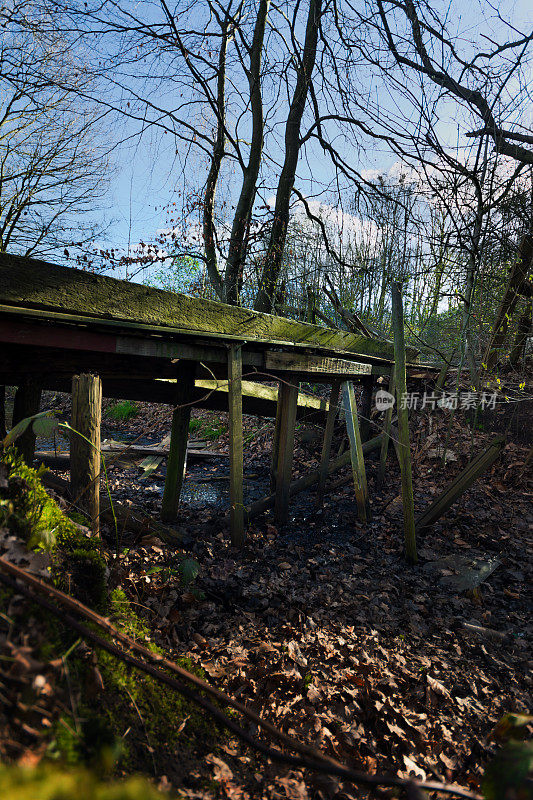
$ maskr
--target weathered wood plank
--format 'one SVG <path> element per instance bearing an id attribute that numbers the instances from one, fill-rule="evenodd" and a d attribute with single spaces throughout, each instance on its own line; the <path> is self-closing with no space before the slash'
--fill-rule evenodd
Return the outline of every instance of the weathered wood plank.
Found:
<path id="1" fill-rule="evenodd" d="M 296 417 L 298 386 L 282 382 L 280 386 L 280 392 L 278 402 L 280 406 L 280 421 L 278 455 L 276 474 L 275 520 L 279 524 L 286 524 L 289 514 L 289 497 L 294 449 L 294 437 Z"/>
<path id="2" fill-rule="evenodd" d="M 242 363 L 241 348 L 237 346 L 231 346 L 228 352 L 228 370 L 229 392 L 228 396 L 229 410 L 229 438 L 230 460 L 230 533 L 233 546 L 242 547 L 245 538 L 244 527 L 243 472 L 243 438 L 242 415 Z"/>
<path id="3" fill-rule="evenodd" d="M 397 452 L 400 464 L 401 474 L 404 526 L 405 550 L 407 559 L 412 563 L 417 563 L 416 531 L 415 533 L 412 475 L 408 415 L 407 407 L 402 408 L 402 398 L 406 393 L 406 362 L 404 332 L 403 303 L 400 283 L 392 283 L 392 312 L 394 339 L 396 399 L 397 404 L 399 443 Z"/>
<path id="4" fill-rule="evenodd" d="M 496 437 L 489 446 L 470 462 L 466 467 L 446 488 L 426 510 L 418 516 L 415 525 L 417 532 L 434 524 L 475 481 L 482 473 L 489 469 L 498 457 L 504 445 L 505 437 Z"/>
<path id="5" fill-rule="evenodd" d="M 73 431 L 70 435 L 70 478 L 73 501 L 88 517 L 93 533 L 98 534 L 99 530 L 100 492 L 100 475 L 101 455 L 100 450 L 102 389 L 100 377 L 88 373 L 74 376 L 72 382 L 72 427 Z"/>
<path id="6" fill-rule="evenodd" d="M 367 522 L 369 514 L 368 491 L 362 445 L 358 421 L 357 410 L 353 385 L 349 380 L 342 383 L 342 392 L 346 423 L 350 446 L 350 454 L 354 483 L 354 487 L 359 517 L 362 522 Z"/>
<path id="7" fill-rule="evenodd" d="M 243 397 L 249 397 L 277 402 L 278 398 L 278 388 L 264 385 L 251 381 L 242 380 L 242 393 Z M 322 411 L 327 411 L 328 407 L 328 402 L 324 399 L 307 394 L 303 392 L 298 392 L 298 403 L 299 407 Z M 208 390 L 213 390 L 228 393 L 228 381 L 215 381 L 211 380 L 197 379 L 195 383 L 196 388 L 200 388 Z"/>
<path id="8" fill-rule="evenodd" d="M 319 477 L 317 493 L 317 506 L 321 506 L 323 501 L 330 457 L 334 428 L 338 410 L 338 403 L 340 392 L 341 380 L 335 380 L 332 385 L 329 402 L 329 408 L 324 435 L 319 472 Z"/>
<path id="9" fill-rule="evenodd" d="M 177 367 L 177 377 L 175 387 L 175 407 L 173 411 L 169 454 L 161 510 L 161 520 L 166 523 L 176 520 L 186 464 L 187 446 L 191 408 L 190 402 L 194 388 L 196 363 L 188 361 L 179 361 Z"/>
<path id="10" fill-rule="evenodd" d="M 265 354 L 265 366 L 267 370 L 322 374 L 327 375 L 341 375 L 345 376 L 362 375 L 371 375 L 372 365 L 339 358 L 318 356 L 314 355 L 271 351 Z"/>
<path id="11" fill-rule="evenodd" d="M 138 324 L 161 325 L 172 329 L 237 339 L 241 341 L 254 341 L 288 343 L 357 353 L 384 358 L 392 358 L 392 348 L 389 344 L 348 332 L 329 329 L 210 301 L 193 298 L 41 261 L 2 253 L 0 257 L 0 304 L 21 305 L 107 319 L 130 320 Z M 418 351 L 412 350 L 412 358 L 416 357 Z"/>

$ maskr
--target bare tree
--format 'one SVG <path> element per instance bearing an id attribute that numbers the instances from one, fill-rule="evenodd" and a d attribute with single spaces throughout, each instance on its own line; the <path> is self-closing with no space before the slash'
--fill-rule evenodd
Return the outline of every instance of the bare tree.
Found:
<path id="1" fill-rule="evenodd" d="M 86 245 L 91 245 L 102 225 L 93 213 L 107 186 L 109 175 L 109 146 L 97 135 L 105 114 L 75 98 L 71 86 L 86 87 L 88 80 L 74 54 L 60 36 L 45 34 L 40 26 L 36 26 L 30 16 L 5 20 L 0 48 L 0 248 L 14 250 L 26 254 L 61 254 L 68 248 L 81 257 Z"/>

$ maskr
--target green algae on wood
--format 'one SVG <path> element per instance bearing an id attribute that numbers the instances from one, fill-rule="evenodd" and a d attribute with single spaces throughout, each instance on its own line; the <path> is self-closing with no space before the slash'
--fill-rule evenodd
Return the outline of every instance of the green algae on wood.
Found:
<path id="1" fill-rule="evenodd" d="M 0 303 L 69 312 L 85 317 L 131 321 L 140 324 L 164 326 L 175 331 L 217 336 L 251 342 L 305 345 L 314 348 L 392 359 L 394 348 L 388 343 L 344 331 L 334 330 L 207 300 L 202 300 L 112 278 L 9 254 L 0 254 Z M 410 349 L 409 360 L 415 359 L 418 351 Z"/>

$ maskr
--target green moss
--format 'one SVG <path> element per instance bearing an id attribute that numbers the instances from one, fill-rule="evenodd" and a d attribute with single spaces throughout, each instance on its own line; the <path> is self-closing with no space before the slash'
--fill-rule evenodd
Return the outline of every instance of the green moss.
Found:
<path id="1" fill-rule="evenodd" d="M 206 746 L 213 748 L 223 733 L 193 704 L 151 677 L 131 668 L 105 650 L 98 653 L 98 664 L 106 690 L 98 713 L 107 719 L 110 729 L 121 737 L 129 730 L 137 733 L 131 733 L 123 740 L 128 744 L 124 763 L 137 769 L 153 769 L 153 751 L 166 751 L 168 755 L 174 754 L 179 746 L 180 753 Z M 122 589 L 114 589 L 110 599 L 110 617 L 114 624 L 133 638 L 143 640 L 152 652 L 163 654 L 162 650 L 152 643 L 146 641 L 148 630 L 146 625 L 134 612 Z M 203 672 L 195 668 L 189 658 L 183 658 L 176 661 L 180 666 L 201 676 Z"/>
<path id="2" fill-rule="evenodd" d="M 28 466 L 12 447 L 2 455 L 2 462 L 8 467 L 8 488 L 1 491 L 0 500 L 3 504 L 5 523 L 33 549 L 43 549 L 51 552 L 51 568 L 54 581 L 59 588 L 72 594 L 85 603 L 102 610 L 106 602 L 105 570 L 107 565 L 101 554 L 99 540 L 90 538 L 82 532 L 72 519 L 66 516 L 55 501 L 48 495 L 40 480 L 43 468 L 36 470 Z"/>
<path id="3" fill-rule="evenodd" d="M 161 800 L 169 795 L 160 793 L 144 779 L 140 777 L 134 777 L 124 781 L 104 782 L 88 770 L 66 770 L 57 766 L 46 765 L 33 770 L 17 766 L 0 766 L 0 796 L 14 800 L 74 800 L 78 798 L 85 800 Z"/>

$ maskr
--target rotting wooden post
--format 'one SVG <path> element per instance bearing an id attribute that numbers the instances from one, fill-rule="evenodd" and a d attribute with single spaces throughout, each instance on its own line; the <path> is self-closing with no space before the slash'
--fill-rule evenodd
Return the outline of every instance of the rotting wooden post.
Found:
<path id="1" fill-rule="evenodd" d="M 369 375 L 361 378 L 362 390 L 360 420 L 360 427 L 361 441 L 364 442 L 369 439 L 371 427 L 371 408 L 373 385 L 373 377 Z"/>
<path id="2" fill-rule="evenodd" d="M 162 522 L 169 523 L 176 519 L 186 465 L 187 447 L 191 409 L 190 401 L 192 400 L 195 384 L 196 362 L 180 360 L 177 366 L 175 404 L 172 417 L 172 422 L 169 453 L 161 511 Z"/>
<path id="3" fill-rule="evenodd" d="M 228 371 L 229 391 L 228 395 L 229 409 L 230 490 L 230 532 L 232 545 L 236 547 L 242 547 L 245 539 L 244 524 L 243 471 L 243 438 L 242 415 L 242 354 L 240 344 L 229 347 L 228 356 Z"/>
<path id="4" fill-rule="evenodd" d="M 34 377 L 30 378 L 29 377 L 24 379 L 17 389 L 15 394 L 13 410 L 13 426 L 23 419 L 37 414 L 39 410 L 42 390 L 40 381 Z M 16 443 L 16 447 L 28 465 L 32 466 L 35 450 L 35 436 L 31 424 L 26 430 L 18 439 Z"/>
<path id="5" fill-rule="evenodd" d="M 329 409 L 327 415 L 324 437 L 321 456 L 317 494 L 317 506 L 322 506 L 323 502 L 329 464 L 334 428 L 338 410 L 338 404 L 341 382 L 337 380 L 332 383 L 329 401 Z"/>
<path id="6" fill-rule="evenodd" d="M 415 527 L 411 459 L 407 405 L 404 403 L 402 408 L 402 400 L 406 395 L 406 362 L 404 332 L 403 303 L 400 284 L 395 282 L 392 285 L 392 315 L 394 338 L 396 395 L 398 420 L 398 437 L 399 441 L 398 454 L 400 463 L 404 521 L 405 550 L 407 559 L 412 563 L 417 563 L 417 553 Z"/>
<path id="7" fill-rule="evenodd" d="M 70 467 L 71 493 L 74 501 L 88 517 L 93 534 L 99 534 L 99 511 L 101 454 L 100 449 L 101 427 L 102 387 L 100 376 L 85 373 L 72 377 L 72 419 L 71 426 L 74 430 L 70 436 Z"/>
<path id="8" fill-rule="evenodd" d="M 369 512 L 368 491 L 362 445 L 359 427 L 354 389 L 352 381 L 347 381 L 342 383 L 342 393 L 345 412 L 347 430 L 349 439 L 351 460 L 354 483 L 354 487 L 360 522 L 367 522 L 369 518 Z"/>
<path id="9" fill-rule="evenodd" d="M 276 488 L 276 480 L 278 465 L 279 448 L 281 424 L 281 413 L 282 405 L 280 400 L 279 389 L 278 390 L 278 398 L 276 406 L 276 412 L 274 436 L 272 447 L 270 475 L 270 489 L 271 493 L 274 493 Z"/>
<path id="10" fill-rule="evenodd" d="M 390 433 L 394 403 L 391 403 L 385 412 L 383 431 L 383 436 L 380 453 L 380 464 L 379 473 L 380 481 L 383 482 L 385 478 L 386 463 L 390 438 Z M 392 369 L 388 388 L 389 394 L 394 397 L 395 391 L 395 380 L 394 369 Z"/>
<path id="11" fill-rule="evenodd" d="M 294 447 L 294 439 L 298 392 L 298 385 L 293 385 L 282 382 L 279 389 L 278 402 L 280 406 L 280 426 L 277 469 L 276 475 L 275 512 L 276 523 L 283 524 L 287 522 L 289 514 L 289 499 Z"/>

